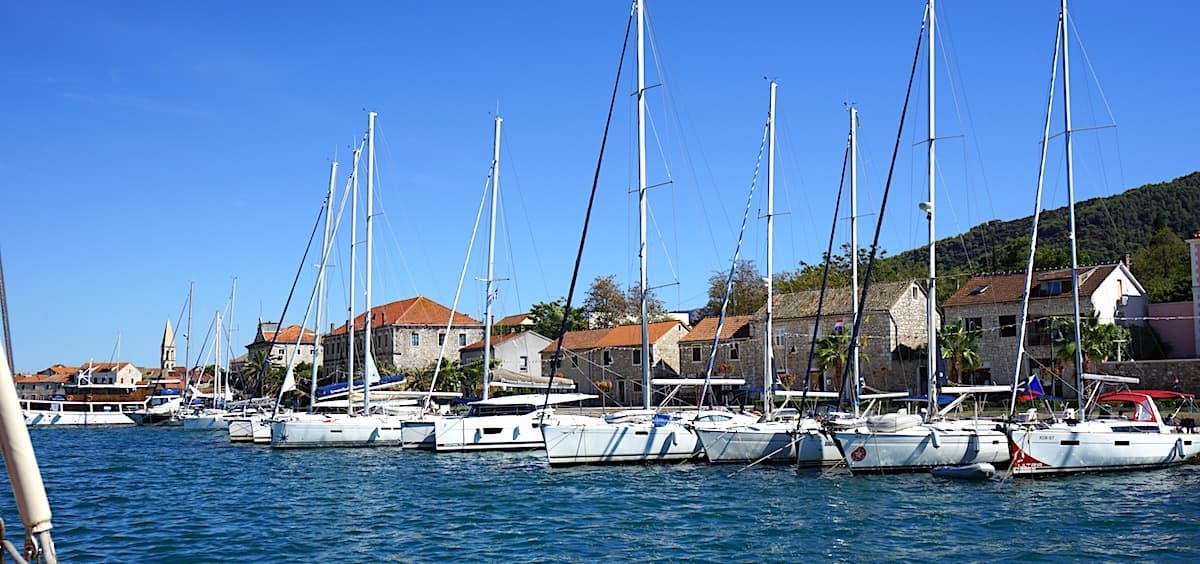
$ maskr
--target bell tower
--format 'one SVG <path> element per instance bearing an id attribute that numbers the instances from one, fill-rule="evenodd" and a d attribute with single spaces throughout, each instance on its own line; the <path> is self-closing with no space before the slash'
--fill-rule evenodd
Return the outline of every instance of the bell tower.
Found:
<path id="1" fill-rule="evenodd" d="M 164 330 L 160 353 L 160 367 L 163 378 L 176 367 L 176 350 L 174 333 L 169 319 L 167 319 Z"/>

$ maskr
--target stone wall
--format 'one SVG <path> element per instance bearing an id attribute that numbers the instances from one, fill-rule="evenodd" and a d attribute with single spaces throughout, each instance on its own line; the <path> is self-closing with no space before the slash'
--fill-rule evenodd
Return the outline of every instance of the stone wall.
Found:
<path id="1" fill-rule="evenodd" d="M 1140 378 L 1140 383 L 1130 388 L 1175 390 L 1190 393 L 1200 393 L 1200 359 L 1170 359 L 1168 360 L 1115 362 L 1096 363 L 1094 369 L 1100 373 Z"/>
<path id="2" fill-rule="evenodd" d="M 381 366 L 391 365 L 400 370 L 419 369 L 429 366 L 436 361 L 442 348 L 437 339 L 444 333 L 449 341 L 445 346 L 446 358 L 458 359 L 458 352 L 464 345 L 483 339 L 483 325 L 468 325 L 452 326 L 448 334 L 444 326 L 387 325 L 372 328 L 373 351 L 377 364 Z M 323 364 L 328 374 L 345 373 L 348 339 L 345 333 L 324 336 L 323 345 Z M 362 359 L 363 331 L 355 331 L 355 352 L 357 358 Z M 418 335 L 418 346 L 411 345 L 413 332 Z M 360 370 L 356 359 L 356 373 Z"/>

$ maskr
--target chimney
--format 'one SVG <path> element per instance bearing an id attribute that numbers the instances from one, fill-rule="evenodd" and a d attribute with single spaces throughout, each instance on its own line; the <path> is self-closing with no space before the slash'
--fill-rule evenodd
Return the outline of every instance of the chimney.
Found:
<path id="1" fill-rule="evenodd" d="M 1126 267 L 1127 268 L 1131 268 L 1132 263 L 1131 260 L 1131 256 L 1129 253 L 1125 253 L 1123 257 L 1123 261 L 1122 261 Z"/>

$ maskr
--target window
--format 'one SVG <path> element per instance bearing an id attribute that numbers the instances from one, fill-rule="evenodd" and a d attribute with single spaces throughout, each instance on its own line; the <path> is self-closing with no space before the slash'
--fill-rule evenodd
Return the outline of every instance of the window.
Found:
<path id="1" fill-rule="evenodd" d="M 573 368 L 578 368 L 578 356 L 573 354 L 571 355 L 570 356 L 571 364 Z"/>
<path id="2" fill-rule="evenodd" d="M 420 336 L 418 332 L 414 331 L 410 333 L 410 345 L 415 347 L 420 345 Z"/>
<path id="3" fill-rule="evenodd" d="M 775 346 L 779 346 L 781 347 L 785 345 L 785 333 L 781 330 L 777 330 L 775 334 Z"/>
<path id="4" fill-rule="evenodd" d="M 527 371 L 528 367 L 528 356 L 519 356 L 519 370 L 523 371 Z"/>
<path id="5" fill-rule="evenodd" d="M 444 345 L 446 336 L 445 333 L 439 333 L 438 336 L 438 345 L 440 346 Z"/>
<path id="6" fill-rule="evenodd" d="M 642 361 L 641 356 L 641 350 L 633 350 L 632 353 L 632 364 L 635 366 L 640 366 Z"/>
<path id="7" fill-rule="evenodd" d="M 693 346 L 691 349 L 691 358 L 693 362 L 699 362 L 702 360 L 701 351 L 701 347 L 697 346 Z"/>
<path id="8" fill-rule="evenodd" d="M 612 362 L 612 357 L 610 351 L 604 350 L 602 354 L 602 365 L 611 365 L 613 361 Z"/>
<path id="9" fill-rule="evenodd" d="M 998 317 L 999 332 L 1001 337 L 1015 337 L 1017 334 L 1017 323 L 1016 316 L 1012 315 L 1003 315 Z"/>
<path id="10" fill-rule="evenodd" d="M 1027 340 L 1027 345 L 1041 346 L 1050 345 L 1053 340 L 1051 328 L 1051 319 L 1044 317 L 1033 320 L 1030 324 Z"/>
<path id="11" fill-rule="evenodd" d="M 466 346 L 467 344 L 467 334 L 464 332 L 460 332 L 459 335 L 459 346 Z"/>
<path id="12" fill-rule="evenodd" d="M 970 332 L 979 332 L 982 328 L 982 318 L 978 317 L 973 317 L 969 318 L 964 318 L 964 330 Z"/>
<path id="13" fill-rule="evenodd" d="M 918 287 L 914 285 L 911 289 L 911 300 L 915 301 L 919 299 L 919 289 Z"/>
<path id="14" fill-rule="evenodd" d="M 1048 297 L 1060 295 L 1066 293 L 1071 292 L 1072 288 L 1072 279 L 1059 279 L 1057 280 L 1048 280 L 1040 282 L 1037 287 L 1033 292 L 1033 297 Z"/>
<path id="15" fill-rule="evenodd" d="M 740 358 L 739 349 L 738 343 L 734 343 L 730 345 L 729 358 L 732 360 L 737 360 Z"/>

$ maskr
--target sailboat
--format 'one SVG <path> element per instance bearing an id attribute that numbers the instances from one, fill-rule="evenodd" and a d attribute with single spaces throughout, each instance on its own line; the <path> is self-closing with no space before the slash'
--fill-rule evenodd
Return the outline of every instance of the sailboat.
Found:
<path id="1" fill-rule="evenodd" d="M 1083 346 L 1076 346 L 1074 361 L 1078 402 L 1076 409 L 1048 422 L 1037 421 L 1036 417 L 1012 428 L 1009 436 L 1012 460 L 1010 470 L 1013 475 L 1059 474 L 1076 472 L 1149 469 L 1175 465 L 1200 456 L 1200 435 L 1168 424 L 1162 416 L 1154 399 L 1185 397 L 1189 395 L 1153 390 L 1122 390 L 1106 393 L 1099 393 L 1105 385 L 1127 386 L 1139 382 L 1136 378 L 1084 373 Z M 1064 141 L 1070 233 L 1074 343 L 1082 343 L 1077 253 L 1072 143 L 1068 21 L 1066 0 L 1061 0 L 1054 66 L 1057 70 L 1059 52 L 1062 56 Z M 1029 256 L 1018 336 L 1018 351 L 1009 416 L 1016 407 L 1016 388 L 1019 377 L 1026 328 L 1035 247 L 1054 92 L 1052 83 L 1045 125 Z M 1099 402 L 1116 402 L 1134 405 L 1133 417 L 1090 417 Z"/>
<path id="2" fill-rule="evenodd" d="M 942 394 L 959 394 L 956 399 L 939 410 L 937 368 L 935 226 L 935 72 L 935 1 L 928 0 L 922 32 L 926 38 L 925 48 L 928 85 L 928 136 L 926 140 L 928 155 L 928 200 L 919 206 L 927 215 L 928 226 L 929 265 L 926 297 L 928 402 L 923 416 L 902 411 L 867 418 L 866 425 L 835 432 L 836 441 L 850 470 L 854 473 L 866 473 L 927 471 L 937 467 L 966 465 L 978 463 L 1007 464 L 1009 456 L 1005 431 L 1002 423 L 980 418 L 953 419 L 947 416 L 975 394 L 1008 391 L 1007 386 L 961 386 L 940 388 Z"/>
<path id="3" fill-rule="evenodd" d="M 375 148 L 374 133 L 376 112 L 368 112 L 367 147 L 367 201 L 365 267 L 365 297 L 366 305 L 363 316 L 363 356 L 362 411 L 355 413 L 354 376 L 354 340 L 353 329 L 357 321 L 354 315 L 354 292 L 351 290 L 350 319 L 347 325 L 350 346 L 348 378 L 347 414 L 305 414 L 271 422 L 270 445 L 276 448 L 400 446 L 401 440 L 401 418 L 396 415 L 371 413 L 371 384 L 381 380 L 373 357 L 371 331 L 373 324 L 371 302 L 373 252 L 373 221 Z M 352 221 L 352 233 L 356 232 L 356 221 Z M 353 268 L 354 253 L 352 249 L 351 272 Z M 350 236 L 353 250 L 355 236 Z M 289 383 L 285 381 L 283 388 L 288 389 Z M 289 385 L 295 387 L 294 379 Z"/>
<path id="4" fill-rule="evenodd" d="M 594 419 L 571 415 L 555 414 L 553 406 L 568 403 L 575 403 L 598 397 L 594 395 L 575 393 L 551 394 L 548 403 L 541 394 L 525 394 L 490 398 L 492 307 L 495 295 L 493 290 L 496 217 L 500 183 L 500 146 L 503 118 L 496 115 L 494 122 L 494 133 L 488 250 L 487 277 L 485 281 L 485 312 L 484 353 L 481 376 L 482 398 L 469 404 L 468 412 L 460 417 L 434 416 L 421 421 L 410 421 L 403 427 L 411 434 L 419 436 L 410 446 L 426 447 L 431 438 L 438 452 L 493 450 L 525 450 L 543 448 L 543 442 L 540 427 Z M 432 437 L 420 434 L 422 429 L 428 430 L 431 422 L 433 430 Z"/>
<path id="5" fill-rule="evenodd" d="M 548 461 L 551 466 L 588 464 L 636 463 L 690 460 L 704 456 L 695 432 L 695 427 L 722 428 L 753 423 L 757 417 L 720 410 L 693 409 L 680 412 L 663 412 L 651 409 L 651 385 L 675 386 L 668 399 L 683 386 L 702 386 L 705 392 L 714 384 L 745 384 L 741 379 L 712 380 L 712 355 L 705 379 L 687 378 L 651 379 L 651 372 L 647 300 L 648 292 L 646 240 L 647 228 L 647 192 L 645 147 L 644 0 L 634 0 L 637 35 L 637 82 L 640 282 L 641 357 L 643 410 L 622 414 L 612 421 L 596 420 L 542 427 Z M 724 318 L 723 306 L 713 345 L 714 352 Z"/>

